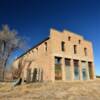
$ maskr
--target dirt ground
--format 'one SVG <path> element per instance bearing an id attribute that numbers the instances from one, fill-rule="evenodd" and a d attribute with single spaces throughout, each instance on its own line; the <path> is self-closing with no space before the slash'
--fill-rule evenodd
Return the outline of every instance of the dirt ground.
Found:
<path id="1" fill-rule="evenodd" d="M 100 100 L 100 79 L 96 79 L 95 81 L 84 81 L 78 82 L 80 81 L 72 82 L 60 82 L 52 83 L 48 82 L 42 83 L 33 83 L 19 86 L 13 87 L 13 84 L 11 83 L 0 83 L 0 100 Z"/>

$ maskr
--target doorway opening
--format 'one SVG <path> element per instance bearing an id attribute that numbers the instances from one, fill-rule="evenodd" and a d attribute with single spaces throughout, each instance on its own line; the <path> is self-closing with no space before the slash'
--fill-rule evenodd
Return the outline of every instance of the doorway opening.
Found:
<path id="1" fill-rule="evenodd" d="M 79 80 L 79 61 L 78 60 L 74 60 L 74 78 L 75 80 Z"/>
<path id="2" fill-rule="evenodd" d="M 55 80 L 62 80 L 62 75 L 61 62 L 61 57 L 55 57 Z"/>
<path id="3" fill-rule="evenodd" d="M 88 62 L 89 75 L 90 79 L 93 79 L 93 67 L 92 69 L 93 65 L 92 67 L 92 62 Z"/>
<path id="4" fill-rule="evenodd" d="M 82 61 L 82 79 L 85 80 L 87 79 L 87 75 L 86 71 L 87 63 L 84 61 Z"/>
<path id="5" fill-rule="evenodd" d="M 65 66 L 66 76 L 66 80 L 70 80 L 71 76 L 70 78 L 70 59 L 67 59 L 66 57 L 65 62 Z"/>

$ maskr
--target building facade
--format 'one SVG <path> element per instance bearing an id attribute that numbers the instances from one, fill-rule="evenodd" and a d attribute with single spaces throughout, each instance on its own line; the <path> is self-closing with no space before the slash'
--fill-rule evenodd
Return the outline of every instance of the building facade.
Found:
<path id="1" fill-rule="evenodd" d="M 15 60 L 13 64 L 15 66 L 22 69 L 21 76 L 24 81 L 34 82 L 37 81 L 54 81 L 52 82 L 59 80 L 67 81 L 80 80 L 94 80 L 95 78 L 94 60 L 93 56 L 93 52 L 92 43 L 86 40 L 81 36 L 69 31 L 65 30 L 62 32 L 58 31 L 54 29 L 51 29 L 50 32 L 50 36 L 46 39 L 29 50 Z"/>

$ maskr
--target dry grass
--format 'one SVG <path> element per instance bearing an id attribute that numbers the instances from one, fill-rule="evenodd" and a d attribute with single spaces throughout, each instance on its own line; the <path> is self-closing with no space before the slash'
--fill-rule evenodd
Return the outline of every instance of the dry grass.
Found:
<path id="1" fill-rule="evenodd" d="M 100 79 L 96 79 L 95 81 L 88 81 L 78 82 L 80 81 L 74 82 L 64 82 L 48 83 L 36 83 L 23 85 L 15 87 L 13 87 L 11 83 L 6 83 L 0 84 L 0 100 L 100 100 Z"/>

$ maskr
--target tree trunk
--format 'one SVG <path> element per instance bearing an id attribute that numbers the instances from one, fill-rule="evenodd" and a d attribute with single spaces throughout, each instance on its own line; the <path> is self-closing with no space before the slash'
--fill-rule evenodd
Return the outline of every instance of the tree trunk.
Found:
<path id="1" fill-rule="evenodd" d="M 3 77 L 3 81 L 5 81 L 5 72 L 6 68 L 7 60 L 4 62 L 3 69 L 3 73 L 2 71 Z"/>
<path id="2" fill-rule="evenodd" d="M 2 71 L 3 77 L 3 81 L 5 81 L 5 74 L 7 63 L 8 59 L 10 55 L 8 53 L 8 55 L 5 59 L 3 63 L 3 73 Z"/>

